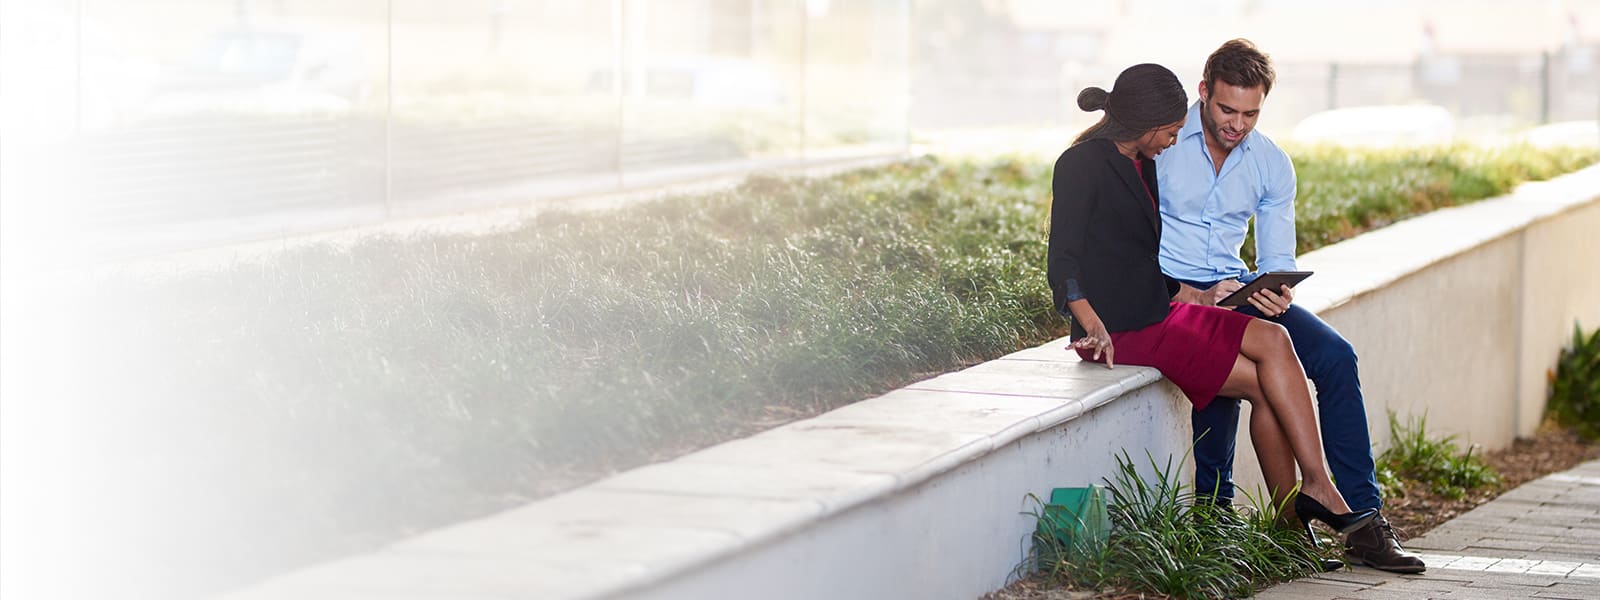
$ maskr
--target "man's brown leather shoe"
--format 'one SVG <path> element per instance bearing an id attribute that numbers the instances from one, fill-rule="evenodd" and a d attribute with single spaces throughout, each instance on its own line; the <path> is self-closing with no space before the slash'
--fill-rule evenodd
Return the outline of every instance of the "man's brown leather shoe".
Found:
<path id="1" fill-rule="evenodd" d="M 1386 519 L 1380 514 L 1367 525 L 1348 534 L 1345 542 L 1346 548 L 1344 555 L 1350 562 L 1392 572 L 1409 574 L 1422 573 L 1426 567 L 1423 561 L 1415 555 L 1407 552 L 1402 548 L 1392 527 Z"/>

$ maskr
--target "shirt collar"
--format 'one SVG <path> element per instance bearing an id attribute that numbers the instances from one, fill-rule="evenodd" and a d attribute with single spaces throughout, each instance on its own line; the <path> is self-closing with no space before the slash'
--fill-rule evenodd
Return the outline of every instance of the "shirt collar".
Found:
<path id="1" fill-rule="evenodd" d="M 1195 135 L 1203 135 L 1203 126 L 1200 119 L 1200 109 L 1201 103 L 1197 101 L 1190 106 L 1187 114 L 1185 124 L 1179 131 L 1179 140 L 1186 139 Z"/>
<path id="2" fill-rule="evenodd" d="M 1200 118 L 1201 103 L 1197 100 L 1190 107 L 1185 124 L 1179 131 L 1179 140 L 1185 140 L 1193 136 L 1201 136 L 1199 143 L 1204 144 L 1203 131 L 1203 125 Z M 1241 141 L 1238 147 L 1250 151 L 1257 133 L 1253 128 Z"/>

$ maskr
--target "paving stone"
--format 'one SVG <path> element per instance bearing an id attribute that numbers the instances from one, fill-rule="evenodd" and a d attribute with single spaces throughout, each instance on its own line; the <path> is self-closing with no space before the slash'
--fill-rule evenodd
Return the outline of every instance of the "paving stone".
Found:
<path id="1" fill-rule="evenodd" d="M 1492 505 L 1486 504 L 1470 510 L 1464 514 L 1477 516 L 1490 515 L 1499 515 L 1522 516 L 1530 513 L 1538 507 L 1545 504 L 1545 500 L 1532 500 L 1512 495 L 1508 494 L 1500 497 L 1503 502 L 1498 502 Z"/>
<path id="2" fill-rule="evenodd" d="M 1537 591 L 1532 594 L 1531 598 L 1574 600 L 1593 600 L 1600 597 L 1600 586 L 1565 583 L 1561 583 L 1544 590 Z"/>
<path id="3" fill-rule="evenodd" d="M 1527 573 L 1533 575 L 1538 575 L 1565 576 L 1570 573 L 1578 567 L 1579 563 L 1559 561 L 1544 560 L 1529 568 Z"/>
<path id="4" fill-rule="evenodd" d="M 1478 557 L 1464 557 L 1457 561 L 1453 562 L 1450 568 L 1457 570 L 1485 570 L 1501 560 L 1500 558 Z"/>
<path id="5" fill-rule="evenodd" d="M 1418 552 L 1413 552 L 1430 568 L 1442 568 L 1451 562 L 1460 558 L 1460 555 L 1450 554 L 1441 554 Z"/>
<path id="6" fill-rule="evenodd" d="M 1508 600 L 1512 598 L 1530 598 L 1531 595 L 1508 596 L 1506 592 L 1498 590 L 1478 590 L 1464 589 L 1455 591 L 1447 595 L 1443 595 L 1429 598 L 1429 600 Z"/>
<path id="7" fill-rule="evenodd" d="M 1369 586 L 1369 583 L 1361 582 L 1354 582 L 1341 579 L 1330 578 L 1328 574 L 1316 574 L 1300 581 L 1327 587 L 1334 587 L 1348 589 L 1361 589 Z"/>
<path id="8" fill-rule="evenodd" d="M 1547 575 L 1531 575 L 1524 573 L 1495 571 L 1489 570 L 1473 578 L 1473 580 L 1464 587 L 1492 589 L 1521 590 L 1536 588 L 1548 588 L 1557 583 L 1564 581 L 1564 577 Z"/>
<path id="9" fill-rule="evenodd" d="M 1294 581 L 1269 588 L 1258 593 L 1254 598 L 1261 600 L 1335 600 L 1341 597 L 1333 593 L 1325 586 L 1310 583 L 1303 581 Z"/>
<path id="10" fill-rule="evenodd" d="M 1413 549 L 1458 552 L 1468 547 L 1476 539 L 1469 539 L 1462 537 L 1446 537 L 1442 536 L 1437 538 L 1417 538 L 1406 543 L 1406 548 Z"/>
<path id="11" fill-rule="evenodd" d="M 1536 550 L 1513 550 L 1500 548 L 1481 546 L 1473 546 L 1465 549 L 1463 553 L 1476 555 L 1489 556 L 1504 559 L 1525 560 L 1540 559 L 1546 556 Z"/>
<path id="12" fill-rule="evenodd" d="M 1535 560 L 1521 560 L 1508 558 L 1486 569 L 1491 572 L 1510 573 L 1527 573 L 1532 567 L 1541 563 L 1543 561 Z"/>
<path id="13" fill-rule="evenodd" d="M 1365 600 L 1379 600 L 1421 598 L 1447 600 L 1522 598 L 1600 600 L 1600 499 L 1600 461 L 1592 461 L 1564 474 L 1533 482 L 1437 527 L 1433 532 L 1406 542 L 1408 548 L 1419 552 L 1429 569 L 1422 575 L 1395 575 L 1365 568 L 1317 576 L 1265 590 L 1259 598 L 1333 600 L 1347 597 Z M 1353 591 L 1329 583 L 1368 584 Z M 1318 581 L 1314 588 L 1304 583 Z M 1322 596 L 1309 595 L 1321 590 Z"/>
<path id="14" fill-rule="evenodd" d="M 1542 551 L 1556 552 L 1584 556 L 1588 556 L 1592 562 L 1600 562 L 1600 544 L 1600 539 L 1595 542 L 1589 543 L 1579 543 L 1557 542 L 1545 544 L 1538 550 Z"/>
<path id="15" fill-rule="evenodd" d="M 1415 594 L 1422 595 L 1434 592 L 1447 592 L 1463 588 L 1474 579 L 1460 577 L 1461 573 L 1457 572 L 1447 574 L 1431 572 L 1419 577 L 1409 577 L 1399 578 L 1384 585 L 1386 590 L 1407 591 Z"/>
<path id="16" fill-rule="evenodd" d="M 1558 552 L 1541 552 L 1537 553 L 1537 557 L 1547 560 L 1566 562 L 1576 564 L 1596 562 L 1592 556 L 1586 556 L 1566 554 Z"/>
<path id="17" fill-rule="evenodd" d="M 1595 515 L 1594 509 L 1552 504 L 1546 504 L 1539 507 L 1536 512 L 1528 515 L 1523 518 L 1559 524 L 1563 518 L 1573 517 L 1580 519 Z"/>
<path id="18" fill-rule="evenodd" d="M 1356 600 L 1415 600 L 1419 597 L 1415 592 L 1411 592 L 1378 588 L 1368 588 L 1359 591 L 1354 595 L 1350 597 Z"/>
<path id="19" fill-rule="evenodd" d="M 1573 531 L 1568 527 L 1559 527 L 1524 525 L 1513 526 L 1493 533 L 1493 537 L 1514 540 L 1521 540 L 1546 541 L 1568 535 Z"/>
<path id="20" fill-rule="evenodd" d="M 1546 546 L 1548 542 L 1535 540 L 1518 540 L 1493 537 L 1481 539 L 1470 545 L 1475 548 L 1530 551 L 1540 550 Z"/>

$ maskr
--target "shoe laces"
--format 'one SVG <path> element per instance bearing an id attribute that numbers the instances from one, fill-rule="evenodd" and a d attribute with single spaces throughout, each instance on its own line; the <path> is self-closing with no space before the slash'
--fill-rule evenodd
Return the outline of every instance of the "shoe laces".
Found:
<path id="1" fill-rule="evenodd" d="M 1401 536 L 1404 532 L 1396 530 L 1386 518 L 1380 514 L 1376 517 L 1375 522 L 1383 536 L 1388 538 L 1398 547 L 1402 541 Z"/>

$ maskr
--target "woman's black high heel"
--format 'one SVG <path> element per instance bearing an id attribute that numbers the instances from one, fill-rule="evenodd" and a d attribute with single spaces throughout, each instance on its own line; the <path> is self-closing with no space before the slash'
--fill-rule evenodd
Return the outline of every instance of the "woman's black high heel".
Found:
<path id="1" fill-rule="evenodd" d="M 1302 493 L 1297 493 L 1294 502 L 1294 508 L 1301 523 L 1313 546 L 1319 546 L 1319 542 L 1310 524 L 1312 519 L 1320 520 L 1342 534 L 1347 534 L 1368 524 L 1379 514 L 1377 508 L 1340 514 L 1336 514 L 1314 499 Z"/>

